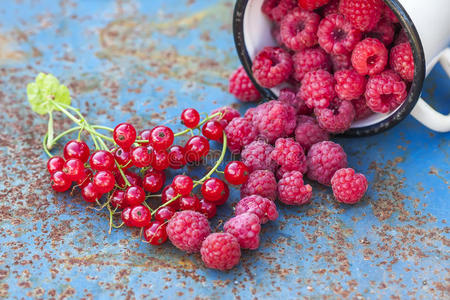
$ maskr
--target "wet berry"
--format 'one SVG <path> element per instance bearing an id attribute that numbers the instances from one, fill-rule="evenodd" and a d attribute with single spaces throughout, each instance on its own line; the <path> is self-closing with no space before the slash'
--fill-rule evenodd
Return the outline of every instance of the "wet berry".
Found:
<path id="1" fill-rule="evenodd" d="M 61 171 L 63 168 L 65 162 L 64 158 L 63 158 L 59 156 L 53 156 L 55 157 L 51 157 L 47 162 L 47 169 L 51 175 L 57 171 Z"/>
<path id="2" fill-rule="evenodd" d="M 166 230 L 167 225 L 163 223 L 160 221 L 151 221 L 150 224 L 145 227 L 144 232 L 144 236 L 147 242 L 153 245 L 160 245 L 164 243 L 167 239 L 168 238 Z"/>
<path id="3" fill-rule="evenodd" d="M 150 139 L 150 145 L 152 145 L 155 150 L 165 150 L 170 147 L 173 143 L 174 139 L 174 135 L 172 130 L 168 127 L 164 126 L 157 126 L 151 130 Z"/>
<path id="4" fill-rule="evenodd" d="M 243 163 L 239 161 L 233 161 L 229 163 L 228 163 L 226 167 L 225 166 L 224 174 L 225 178 L 230 184 L 235 185 L 240 185 L 246 182 L 248 178 L 249 174 L 249 171 L 247 166 Z"/>
<path id="5" fill-rule="evenodd" d="M 111 196 L 110 199 L 110 203 L 114 209 L 115 208 L 122 209 L 127 206 L 125 202 L 125 195 L 126 195 L 125 191 L 119 190 L 115 190 Z"/>
<path id="6" fill-rule="evenodd" d="M 166 206 L 159 208 L 156 212 L 154 216 L 157 221 L 165 222 L 171 219 L 174 214 L 175 214 L 175 210 L 171 207 L 169 206 Z"/>
<path id="7" fill-rule="evenodd" d="M 129 182 L 132 186 L 140 186 L 142 185 L 142 181 L 141 177 L 137 174 L 128 170 L 125 170 L 124 172 L 125 176 Z M 125 188 L 126 186 L 126 184 L 121 174 L 119 173 L 117 173 L 115 177 L 115 179 L 117 183 L 121 188 Z"/>
<path id="8" fill-rule="evenodd" d="M 202 160 L 208 153 L 210 149 L 210 147 L 209 143 L 207 139 L 201 136 L 195 136 L 190 138 L 187 142 L 185 146 L 186 157 L 186 161 L 189 163 L 198 162 Z"/>
<path id="9" fill-rule="evenodd" d="M 225 183 L 221 180 L 217 178 L 211 178 L 206 180 L 203 184 L 201 188 L 201 192 L 205 200 L 213 202 L 220 200 L 221 198 L 225 193 Z"/>
<path id="10" fill-rule="evenodd" d="M 155 151 L 154 153 L 154 157 L 153 161 L 151 165 L 155 170 L 162 170 L 160 171 L 167 169 L 169 166 L 169 155 L 166 150 L 161 150 L 159 151 Z"/>
<path id="11" fill-rule="evenodd" d="M 130 215 L 130 225 L 134 227 L 144 227 L 146 226 L 150 223 L 151 219 L 151 213 L 149 209 L 143 205 L 136 205 L 131 208 Z"/>
<path id="12" fill-rule="evenodd" d="M 132 208 L 131 207 L 127 207 L 123 209 L 121 215 L 122 222 L 127 226 L 132 226 L 131 223 L 131 212 Z"/>
<path id="13" fill-rule="evenodd" d="M 89 203 L 96 202 L 101 197 L 101 193 L 99 193 L 99 192 L 92 182 L 88 182 L 88 184 L 84 186 L 81 190 L 81 194 L 84 200 Z"/>
<path id="14" fill-rule="evenodd" d="M 116 126 L 113 132 L 113 136 L 114 140 L 118 146 L 124 149 L 128 149 L 132 146 L 136 139 L 136 131 L 134 127 L 130 124 L 128 123 L 121 123 Z"/>
<path id="15" fill-rule="evenodd" d="M 168 149 L 169 159 L 169 164 L 170 168 L 175 169 L 179 169 L 185 166 L 186 164 L 185 151 L 184 147 L 183 147 L 179 145 L 173 145 Z"/>
<path id="16" fill-rule="evenodd" d="M 131 159 L 131 155 L 130 151 L 122 149 L 123 148 L 119 148 L 114 151 L 114 157 L 117 162 L 122 168 L 122 169 L 126 169 L 132 166 L 133 166 L 132 160 Z"/>
<path id="17" fill-rule="evenodd" d="M 177 196 L 177 193 L 171 185 L 168 185 L 163 189 L 161 199 L 161 203 L 164 204 L 170 201 L 175 197 Z M 174 210 L 178 210 L 179 208 L 179 199 L 176 200 L 167 205 L 168 206 L 172 207 Z"/>
<path id="18" fill-rule="evenodd" d="M 202 130 L 202 135 L 211 140 L 217 141 L 221 141 L 223 138 L 223 128 L 219 121 L 214 120 L 210 121 L 209 121 L 203 125 Z"/>
<path id="19" fill-rule="evenodd" d="M 51 175 L 51 185 L 53 189 L 57 192 L 63 192 L 68 190 L 71 186 L 71 181 L 64 172 L 60 171 L 57 171 Z"/>
<path id="20" fill-rule="evenodd" d="M 145 192 L 141 187 L 137 186 L 129 186 L 125 192 L 125 204 L 128 206 L 133 206 L 138 205 L 145 201 Z"/>
<path id="21" fill-rule="evenodd" d="M 64 164 L 62 171 L 66 174 L 67 178 L 72 181 L 77 181 L 83 178 L 84 176 L 84 166 L 83 162 L 79 159 L 73 158 L 67 160 Z"/>
<path id="22" fill-rule="evenodd" d="M 181 120 L 184 125 L 189 128 L 195 128 L 198 124 L 200 120 L 200 116 L 197 110 L 196 110 L 192 108 L 188 108 L 184 110 L 183 109 L 181 116 Z"/>
<path id="23" fill-rule="evenodd" d="M 200 206 L 198 210 L 200 212 L 204 214 L 209 219 L 210 219 L 216 215 L 217 211 L 217 207 L 215 203 L 210 202 L 203 199 L 201 199 L 200 202 Z"/>
<path id="24" fill-rule="evenodd" d="M 77 185 L 81 188 L 82 188 L 88 184 L 91 180 L 93 176 L 93 172 L 89 169 L 84 167 L 83 174 L 80 178 L 81 179 L 76 180 Z"/>
<path id="25" fill-rule="evenodd" d="M 72 158 L 76 158 L 80 159 L 83 163 L 88 161 L 90 153 L 90 151 L 88 145 L 83 141 L 72 140 L 68 142 L 67 142 L 64 148 L 64 157 L 66 160 Z"/>
<path id="26" fill-rule="evenodd" d="M 229 197 L 230 193 L 230 191 L 228 186 L 225 182 L 224 184 L 224 190 L 223 194 L 219 200 L 214 202 L 215 205 L 218 206 L 222 205 L 226 203 Z"/>
<path id="27" fill-rule="evenodd" d="M 164 172 L 156 170 L 149 170 L 145 175 L 142 181 L 142 185 L 144 189 L 148 192 L 153 193 L 155 193 L 161 190 L 164 184 L 165 180 L 165 176 Z"/>
<path id="28" fill-rule="evenodd" d="M 103 193 L 107 193 L 111 191 L 114 187 L 115 183 L 115 179 L 113 174 L 109 171 L 99 171 L 94 175 L 93 179 L 93 183 L 99 192 L 103 194 Z"/>
<path id="29" fill-rule="evenodd" d="M 139 168 L 148 167 L 152 162 L 154 158 L 154 152 L 152 148 L 148 146 L 140 146 L 131 150 L 131 159 L 133 163 L 133 165 Z"/>
<path id="30" fill-rule="evenodd" d="M 99 150 L 94 152 L 91 156 L 89 160 L 89 163 L 92 169 L 95 170 L 100 171 L 104 171 L 113 170 L 115 164 L 114 157 L 110 152 L 103 150 Z"/>
<path id="31" fill-rule="evenodd" d="M 145 143 L 141 143 L 139 144 L 146 146 L 144 145 L 149 145 L 150 143 L 151 130 L 147 129 L 146 129 L 142 131 L 141 131 L 137 139 L 142 140 L 149 141 Z"/>
<path id="32" fill-rule="evenodd" d="M 190 194 L 193 188 L 193 181 L 189 176 L 183 175 L 176 175 L 173 180 L 172 185 L 176 192 L 182 195 L 182 196 L 186 196 Z"/>
<path id="33" fill-rule="evenodd" d="M 187 196 L 181 197 L 179 201 L 180 205 L 180 210 L 188 210 L 199 211 L 200 209 L 200 201 L 197 196 L 193 195 L 191 196 Z"/>

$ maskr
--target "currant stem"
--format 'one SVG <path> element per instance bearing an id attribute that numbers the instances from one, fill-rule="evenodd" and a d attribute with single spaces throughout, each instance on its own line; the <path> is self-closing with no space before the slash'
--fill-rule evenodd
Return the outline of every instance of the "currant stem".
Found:
<path id="1" fill-rule="evenodd" d="M 204 124 L 210 120 L 214 118 L 222 115 L 221 111 L 216 113 L 206 118 L 202 121 L 194 128 L 189 128 L 180 132 L 174 134 L 175 137 L 183 135 L 192 131 L 193 129 L 198 128 L 199 128 Z M 147 140 L 146 142 L 148 142 Z"/>
<path id="2" fill-rule="evenodd" d="M 48 129 L 47 134 L 48 132 L 47 144 L 47 148 L 50 149 L 52 148 L 53 144 L 54 131 L 53 122 L 53 115 L 52 111 L 48 113 L 49 115 L 48 125 Z"/>

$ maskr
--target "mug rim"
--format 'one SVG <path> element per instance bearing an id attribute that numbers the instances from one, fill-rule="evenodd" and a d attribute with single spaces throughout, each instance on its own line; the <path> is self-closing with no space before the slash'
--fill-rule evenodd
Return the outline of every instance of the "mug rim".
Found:
<path id="1" fill-rule="evenodd" d="M 426 71 L 425 60 L 425 56 L 421 40 L 413 21 L 398 0 L 383 0 L 391 9 L 394 12 L 407 35 L 412 49 L 414 61 L 414 78 L 410 86 L 408 95 L 404 102 L 399 106 L 393 114 L 378 122 L 367 126 L 356 128 L 351 128 L 338 136 L 350 137 L 367 136 L 374 135 L 385 131 L 396 125 L 409 115 L 420 97 L 425 76 Z M 259 85 L 253 75 L 252 70 L 252 60 L 247 50 L 244 34 L 244 17 L 249 0 L 237 0 L 234 8 L 233 17 L 233 33 L 236 50 L 242 65 L 249 77 L 264 99 L 269 100 L 278 99 L 271 89 L 265 88 Z"/>

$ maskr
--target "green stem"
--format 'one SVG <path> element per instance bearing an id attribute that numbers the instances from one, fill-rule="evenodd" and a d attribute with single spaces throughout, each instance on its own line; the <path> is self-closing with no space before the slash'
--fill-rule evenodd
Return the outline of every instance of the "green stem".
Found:
<path id="1" fill-rule="evenodd" d="M 204 124 L 210 120 L 218 116 L 220 116 L 223 114 L 220 112 L 218 112 L 206 118 L 202 121 L 194 128 L 193 129 L 189 128 L 180 132 L 174 134 L 175 137 L 183 135 L 190 132 L 191 131 L 196 128 L 199 128 Z"/>
<path id="2" fill-rule="evenodd" d="M 54 130 L 53 123 L 53 115 L 52 111 L 48 113 L 49 115 L 48 125 L 48 129 L 47 134 L 48 132 L 47 144 L 47 148 L 50 149 L 53 147 Z"/>
<path id="3" fill-rule="evenodd" d="M 43 139 L 43 144 L 42 142 L 43 148 L 44 150 L 49 157 L 50 158 L 54 156 L 49 152 L 49 150 L 47 148 L 47 142 L 48 134 L 47 132 Z"/>

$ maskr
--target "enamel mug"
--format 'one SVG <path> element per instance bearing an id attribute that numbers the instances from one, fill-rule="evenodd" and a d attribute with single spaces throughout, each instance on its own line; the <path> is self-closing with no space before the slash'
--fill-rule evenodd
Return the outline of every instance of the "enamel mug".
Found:
<path id="1" fill-rule="evenodd" d="M 388 6 L 394 11 L 407 35 L 413 52 L 415 68 L 414 76 L 407 99 L 393 112 L 386 114 L 377 113 L 365 119 L 353 123 L 351 128 L 344 134 L 348 136 L 364 136 L 379 133 L 397 124 L 410 113 L 420 122 L 431 129 L 440 132 L 450 132 L 450 115 L 444 115 L 436 111 L 421 98 L 421 92 L 424 79 L 438 61 L 439 61 L 450 78 L 450 51 L 448 47 L 450 40 L 450 0 L 385 0 Z M 251 69 L 252 59 L 264 46 L 272 46 L 277 45 L 271 34 L 271 22 L 261 11 L 263 0 L 237 0 L 234 11 L 233 30 L 235 45 L 242 64 L 250 78 L 266 99 L 276 99 L 280 88 L 267 89 L 259 86 L 253 77 Z"/>

